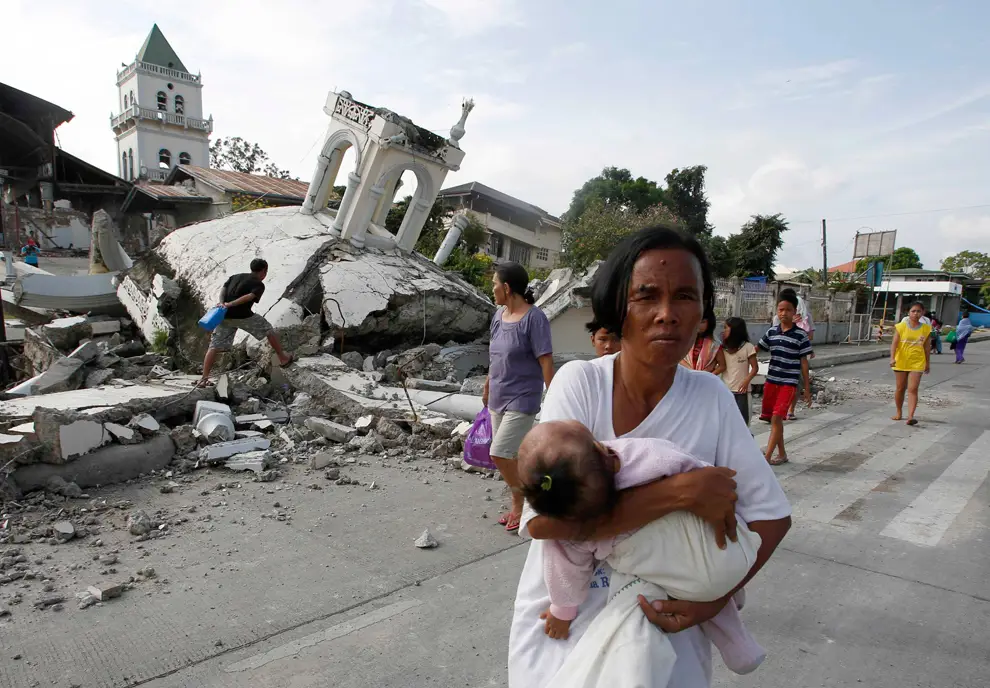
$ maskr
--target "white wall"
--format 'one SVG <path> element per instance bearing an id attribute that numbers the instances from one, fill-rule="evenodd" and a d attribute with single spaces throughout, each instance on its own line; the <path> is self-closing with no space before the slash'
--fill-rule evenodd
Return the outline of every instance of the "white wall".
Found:
<path id="1" fill-rule="evenodd" d="M 209 139 L 201 135 L 195 135 L 189 131 L 167 125 L 163 127 L 142 121 L 134 131 L 139 133 L 138 137 L 139 143 L 135 147 L 135 174 L 139 174 L 140 164 L 144 165 L 150 170 L 159 169 L 159 152 L 163 147 L 171 152 L 171 167 L 177 166 L 180 153 L 185 152 L 191 156 L 191 164 L 209 168 Z"/>
<path id="2" fill-rule="evenodd" d="M 158 75 L 140 73 L 136 75 L 137 83 L 135 90 L 139 106 L 151 109 L 157 109 L 157 95 L 159 91 L 165 92 L 168 97 L 167 113 L 175 113 L 174 100 L 175 95 L 182 95 L 185 102 L 184 115 L 203 120 L 202 89 L 202 84 L 194 84 L 184 80 L 166 78 Z M 171 82 L 173 90 L 167 89 Z"/>
<path id="3" fill-rule="evenodd" d="M 589 306 L 584 308 L 571 308 L 551 321 L 551 330 L 553 350 L 555 354 L 568 354 L 573 353 L 594 354 L 594 349 L 591 344 L 590 335 L 585 328 L 586 323 L 593 319 L 593 309 Z"/>

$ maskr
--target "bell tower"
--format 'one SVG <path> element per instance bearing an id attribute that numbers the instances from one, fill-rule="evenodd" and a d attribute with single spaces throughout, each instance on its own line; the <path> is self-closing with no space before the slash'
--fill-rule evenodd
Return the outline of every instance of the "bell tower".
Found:
<path id="1" fill-rule="evenodd" d="M 133 61 L 117 73 L 120 114 L 110 118 L 116 141 L 119 177 L 131 181 L 139 180 L 162 181 L 176 165 L 184 163 L 209 168 L 209 137 L 213 130 L 212 116 L 204 120 L 202 101 L 202 83 L 200 74 L 192 75 L 179 58 L 156 23 Z"/>

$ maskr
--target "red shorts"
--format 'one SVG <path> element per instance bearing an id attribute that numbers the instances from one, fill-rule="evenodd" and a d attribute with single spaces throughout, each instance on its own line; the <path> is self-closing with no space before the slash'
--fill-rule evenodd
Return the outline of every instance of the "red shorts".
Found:
<path id="1" fill-rule="evenodd" d="M 761 420 L 768 420 L 773 416 L 778 416 L 782 418 L 786 418 L 789 412 L 790 406 L 797 393 L 797 386 L 783 385 L 770 382 L 764 383 L 764 391 L 762 403 L 761 416 Z"/>

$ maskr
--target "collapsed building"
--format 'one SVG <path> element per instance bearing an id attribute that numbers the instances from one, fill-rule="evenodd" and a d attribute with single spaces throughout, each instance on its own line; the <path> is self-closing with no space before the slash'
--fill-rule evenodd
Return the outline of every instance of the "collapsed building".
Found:
<path id="1" fill-rule="evenodd" d="M 126 314 L 87 315 L 59 319 L 26 331 L 21 366 L 32 376 L 8 391 L 0 406 L 0 492 L 6 500 L 41 488 L 71 491 L 127 479 L 165 468 L 178 472 L 218 463 L 270 479 L 276 452 L 290 447 L 295 458 L 304 461 L 329 441 L 353 451 L 433 451 L 441 457 L 458 455 L 467 423 L 481 408 L 481 391 L 488 363 L 485 339 L 494 305 L 471 285 L 440 267 L 456 244 L 467 219 L 456 216 L 436 257 L 419 256 L 413 249 L 448 170 L 457 170 L 465 155 L 459 144 L 473 101 L 467 101 L 447 140 L 386 109 L 368 107 L 343 92 L 329 94 L 325 110 L 331 120 L 303 206 L 246 211 L 183 227 L 170 233 L 153 251 L 132 262 L 107 230 L 98 257 Z M 227 275 L 244 271 L 255 256 L 270 263 L 264 300 L 254 309 L 269 320 L 296 361 L 284 370 L 273 364 L 268 345 L 240 332 L 217 387 L 197 388 L 195 372 L 209 338 L 196 324 L 203 312 L 216 303 Z M 383 227 L 402 172 L 414 172 L 418 189 L 396 234 Z M 335 209 L 327 203 L 347 147 L 354 148 L 355 168 L 347 171 L 346 191 Z"/>

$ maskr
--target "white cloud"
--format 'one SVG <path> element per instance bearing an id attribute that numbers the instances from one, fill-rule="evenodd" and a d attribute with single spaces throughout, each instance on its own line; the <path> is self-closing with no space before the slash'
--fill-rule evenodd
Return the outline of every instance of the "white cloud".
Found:
<path id="1" fill-rule="evenodd" d="M 440 13 L 445 21 L 447 27 L 461 37 L 470 36 L 509 26 L 520 26 L 524 25 L 522 9 L 516 0 L 419 0 L 422 4 Z"/>

